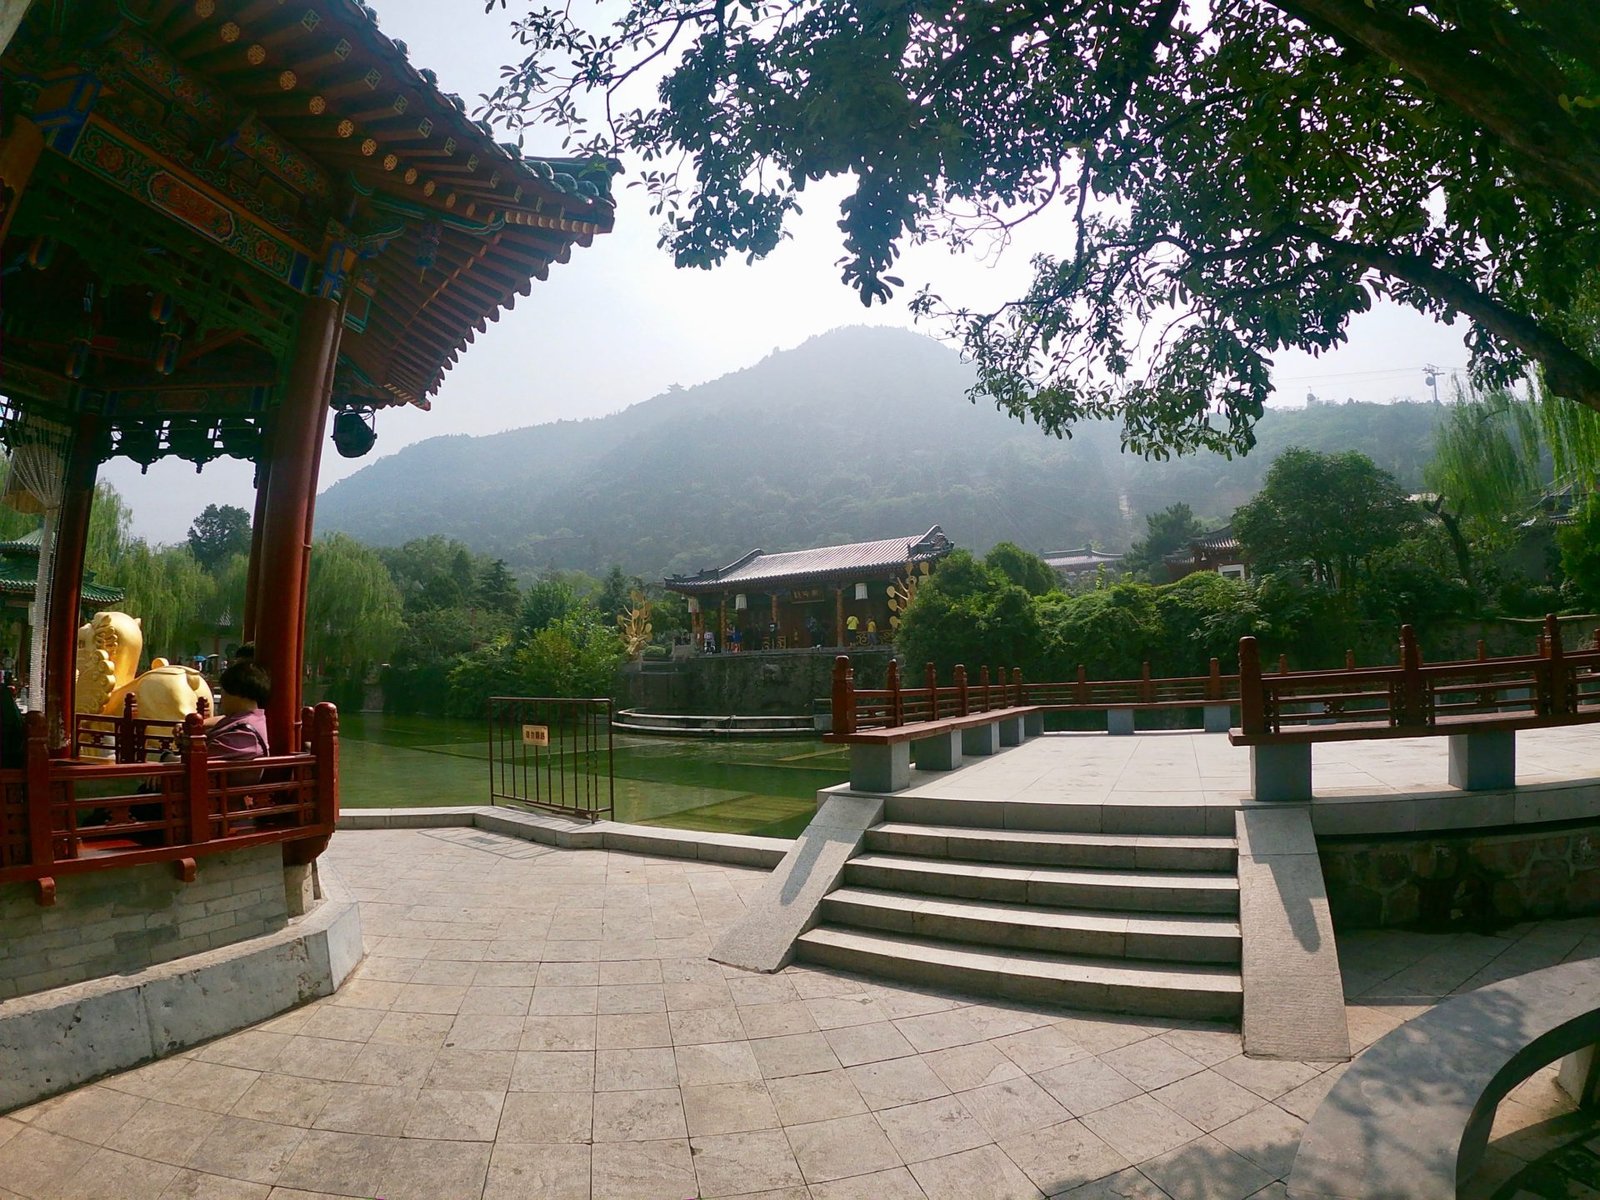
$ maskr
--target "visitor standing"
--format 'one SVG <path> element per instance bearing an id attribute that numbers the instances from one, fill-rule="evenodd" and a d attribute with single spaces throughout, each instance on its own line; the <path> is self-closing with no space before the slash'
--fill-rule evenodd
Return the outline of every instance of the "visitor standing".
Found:
<path id="1" fill-rule="evenodd" d="M 878 635 L 878 629 L 874 618 L 869 618 L 866 629 L 867 637 L 867 645 L 871 646 L 875 646 L 879 644 Z"/>
<path id="2" fill-rule="evenodd" d="M 779 626 L 777 620 L 769 621 L 767 639 L 767 650 L 775 650 L 779 648 Z"/>
<path id="3" fill-rule="evenodd" d="M 855 614 L 851 614 L 846 621 L 846 643 L 852 645 L 856 644 L 859 627 L 859 619 Z"/>
<path id="4" fill-rule="evenodd" d="M 806 628 L 811 645 L 815 648 L 820 648 L 824 646 L 822 625 L 818 618 L 813 614 L 806 619 Z"/>
<path id="5" fill-rule="evenodd" d="M 707 654 L 716 654 L 716 641 L 714 633 L 710 628 L 704 629 L 703 642 L 703 651 Z"/>

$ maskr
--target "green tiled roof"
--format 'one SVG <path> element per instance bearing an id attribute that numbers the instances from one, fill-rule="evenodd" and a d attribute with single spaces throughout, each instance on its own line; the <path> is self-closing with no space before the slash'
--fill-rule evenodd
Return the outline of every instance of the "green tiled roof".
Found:
<path id="1" fill-rule="evenodd" d="M 0 542 L 0 596 L 9 595 L 32 597 L 35 591 L 42 534 L 42 529 L 36 529 L 16 539 Z M 121 603 L 126 597 L 125 589 L 103 586 L 86 579 L 81 585 L 80 596 L 83 603 L 98 607 Z"/>

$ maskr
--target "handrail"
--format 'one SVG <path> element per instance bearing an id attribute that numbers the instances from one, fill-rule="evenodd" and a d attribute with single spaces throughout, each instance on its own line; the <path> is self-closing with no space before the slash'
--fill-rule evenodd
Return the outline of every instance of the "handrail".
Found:
<path id="1" fill-rule="evenodd" d="M 1600 629 L 1590 650 L 1564 651 L 1554 616 L 1550 616 L 1533 655 L 1489 658 L 1480 640 L 1476 658 L 1424 664 L 1412 626 L 1401 628 L 1398 664 L 1357 667 L 1350 651 L 1344 668 L 1290 671 L 1286 655 L 1265 672 L 1255 638 L 1240 639 L 1240 673 L 1224 675 L 1214 657 L 1205 675 L 1155 678 L 1147 661 L 1136 679 L 1090 680 L 1081 664 L 1071 681 L 1025 682 L 1021 670 L 979 667 L 974 683 L 964 665 L 954 666 L 951 684 L 940 686 L 933 663 L 925 666 L 920 687 L 907 687 L 897 660 L 890 661 L 885 688 L 857 688 L 850 657 L 838 655 L 832 673 L 832 728 L 835 735 L 894 728 L 1014 707 L 1046 707 L 1059 710 L 1238 704 L 1244 734 L 1264 734 L 1311 722 L 1383 722 L 1397 728 L 1430 729 L 1439 718 L 1525 716 L 1544 722 L 1600 718 Z"/>
<path id="2" fill-rule="evenodd" d="M 0 770 L 0 883 L 38 881 L 41 903 L 50 903 L 56 875 L 167 861 L 188 865 L 196 855 L 265 844 L 331 836 L 338 816 L 338 721 L 335 706 L 325 703 L 303 711 L 305 741 L 300 752 L 243 760 L 218 760 L 210 757 L 201 717 L 187 717 L 175 762 L 58 760 L 50 757 L 42 713 L 29 713 L 24 717 L 25 763 L 20 769 Z"/>

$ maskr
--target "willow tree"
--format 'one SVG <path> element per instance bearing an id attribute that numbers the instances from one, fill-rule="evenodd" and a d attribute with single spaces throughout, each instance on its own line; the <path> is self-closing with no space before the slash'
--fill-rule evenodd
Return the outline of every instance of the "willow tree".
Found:
<path id="1" fill-rule="evenodd" d="M 388 656 L 398 639 L 402 625 L 403 599 L 387 567 L 376 552 L 343 533 L 335 533 L 317 539 L 312 548 L 307 595 L 304 660 L 317 665 L 334 682 L 345 702 L 364 680 L 370 668 Z"/>
<path id="2" fill-rule="evenodd" d="M 923 289 L 914 306 L 949 320 L 979 367 L 975 393 L 1058 434 L 1085 417 L 1120 418 L 1128 447 L 1143 452 L 1247 449 L 1270 389 L 1271 356 L 1289 347 L 1319 354 L 1344 342 L 1351 319 L 1383 298 L 1434 316 L 1466 316 L 1473 378 L 1481 387 L 1510 384 L 1536 363 L 1555 395 L 1600 410 L 1600 366 L 1592 310 L 1600 252 L 1600 24 L 1584 0 L 745 0 L 626 0 L 610 27 L 587 26 L 571 6 L 536 9 L 514 26 L 525 57 L 509 66 L 484 111 L 512 127 L 551 120 L 585 153 L 638 155 L 665 247 L 683 267 L 771 253 L 810 184 L 835 176 L 851 182 L 841 207 L 842 279 L 869 305 L 903 287 L 894 264 L 908 242 L 1005 240 L 1020 223 L 1054 209 L 1071 221 L 1061 246 L 1039 257 L 1025 295 L 980 313 Z"/>

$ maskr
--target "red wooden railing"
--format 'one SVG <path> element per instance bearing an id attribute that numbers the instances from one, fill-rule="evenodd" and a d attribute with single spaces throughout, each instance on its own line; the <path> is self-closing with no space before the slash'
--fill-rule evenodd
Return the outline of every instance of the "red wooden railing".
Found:
<path id="1" fill-rule="evenodd" d="M 1600 629 L 1590 650 L 1564 651 L 1554 617 L 1549 617 L 1536 654 L 1488 659 L 1480 642 L 1478 659 L 1424 664 L 1411 626 L 1402 627 L 1398 666 L 1263 675 L 1254 638 L 1241 639 L 1241 733 L 1263 736 L 1304 725 L 1360 725 L 1426 733 L 1437 726 L 1471 720 L 1474 725 L 1504 728 L 1552 726 L 1600 720 Z"/>
<path id="2" fill-rule="evenodd" d="M 195 856 L 262 844 L 328 837 L 338 817 L 338 717 L 333 705 L 324 703 L 303 711 L 306 741 L 300 753 L 225 762 L 210 759 L 199 715 L 191 716 L 173 762 L 104 762 L 51 759 L 41 713 L 25 716 L 26 758 L 22 769 L 0 770 L 0 882 L 39 881 L 44 904 L 53 896 L 53 876 L 172 860 L 189 873 Z"/>
<path id="3" fill-rule="evenodd" d="M 163 757 L 178 754 L 183 720 L 158 720 L 138 717 L 137 697 L 130 692 L 125 697 L 121 716 L 81 713 L 74 715 L 75 745 L 79 757 L 105 759 L 121 763 L 160 761 Z M 209 707 L 203 695 L 199 700 L 199 714 L 203 717 L 209 716 Z"/>
<path id="4" fill-rule="evenodd" d="M 1073 682 L 1025 683 L 1020 669 L 980 668 L 975 685 L 962 664 L 954 667 L 952 684 L 939 686 L 934 664 L 926 665 L 922 687 L 904 687 L 897 662 L 890 660 L 886 688 L 857 689 L 848 655 L 835 660 L 832 685 L 833 733 L 844 734 L 914 724 L 1015 707 L 1098 710 L 1121 707 L 1225 703 L 1238 699 L 1238 676 L 1222 676 L 1217 660 L 1212 660 L 1210 675 L 1184 678 L 1152 678 L 1146 662 L 1140 680 L 1089 681 L 1082 666 Z"/>
<path id="5" fill-rule="evenodd" d="M 1154 678 L 1147 662 L 1137 680 L 1089 680 L 1082 665 L 1072 681 L 1025 683 L 1020 670 L 980 670 L 975 685 L 962 665 L 954 667 L 952 684 L 939 685 L 933 664 L 926 666 L 921 687 L 905 687 L 897 663 L 891 660 L 885 688 L 857 689 L 848 655 L 836 657 L 832 682 L 832 728 L 836 735 L 891 728 L 1013 707 L 1093 711 L 1126 707 L 1199 707 L 1209 704 L 1239 704 L 1244 733 L 1278 732 L 1283 726 L 1319 722 L 1375 723 L 1425 730 L 1441 719 L 1497 716 L 1527 724 L 1557 724 L 1600 719 L 1600 629 L 1591 650 L 1563 651 L 1555 618 L 1549 616 L 1536 655 L 1489 659 L 1480 641 L 1477 659 L 1423 665 L 1411 626 L 1402 628 L 1400 664 L 1359 669 L 1350 651 L 1343 670 L 1289 672 L 1287 657 L 1279 655 L 1274 673 L 1264 672 L 1256 640 L 1241 639 L 1239 675 L 1223 675 L 1215 658 L 1205 676 Z"/>

